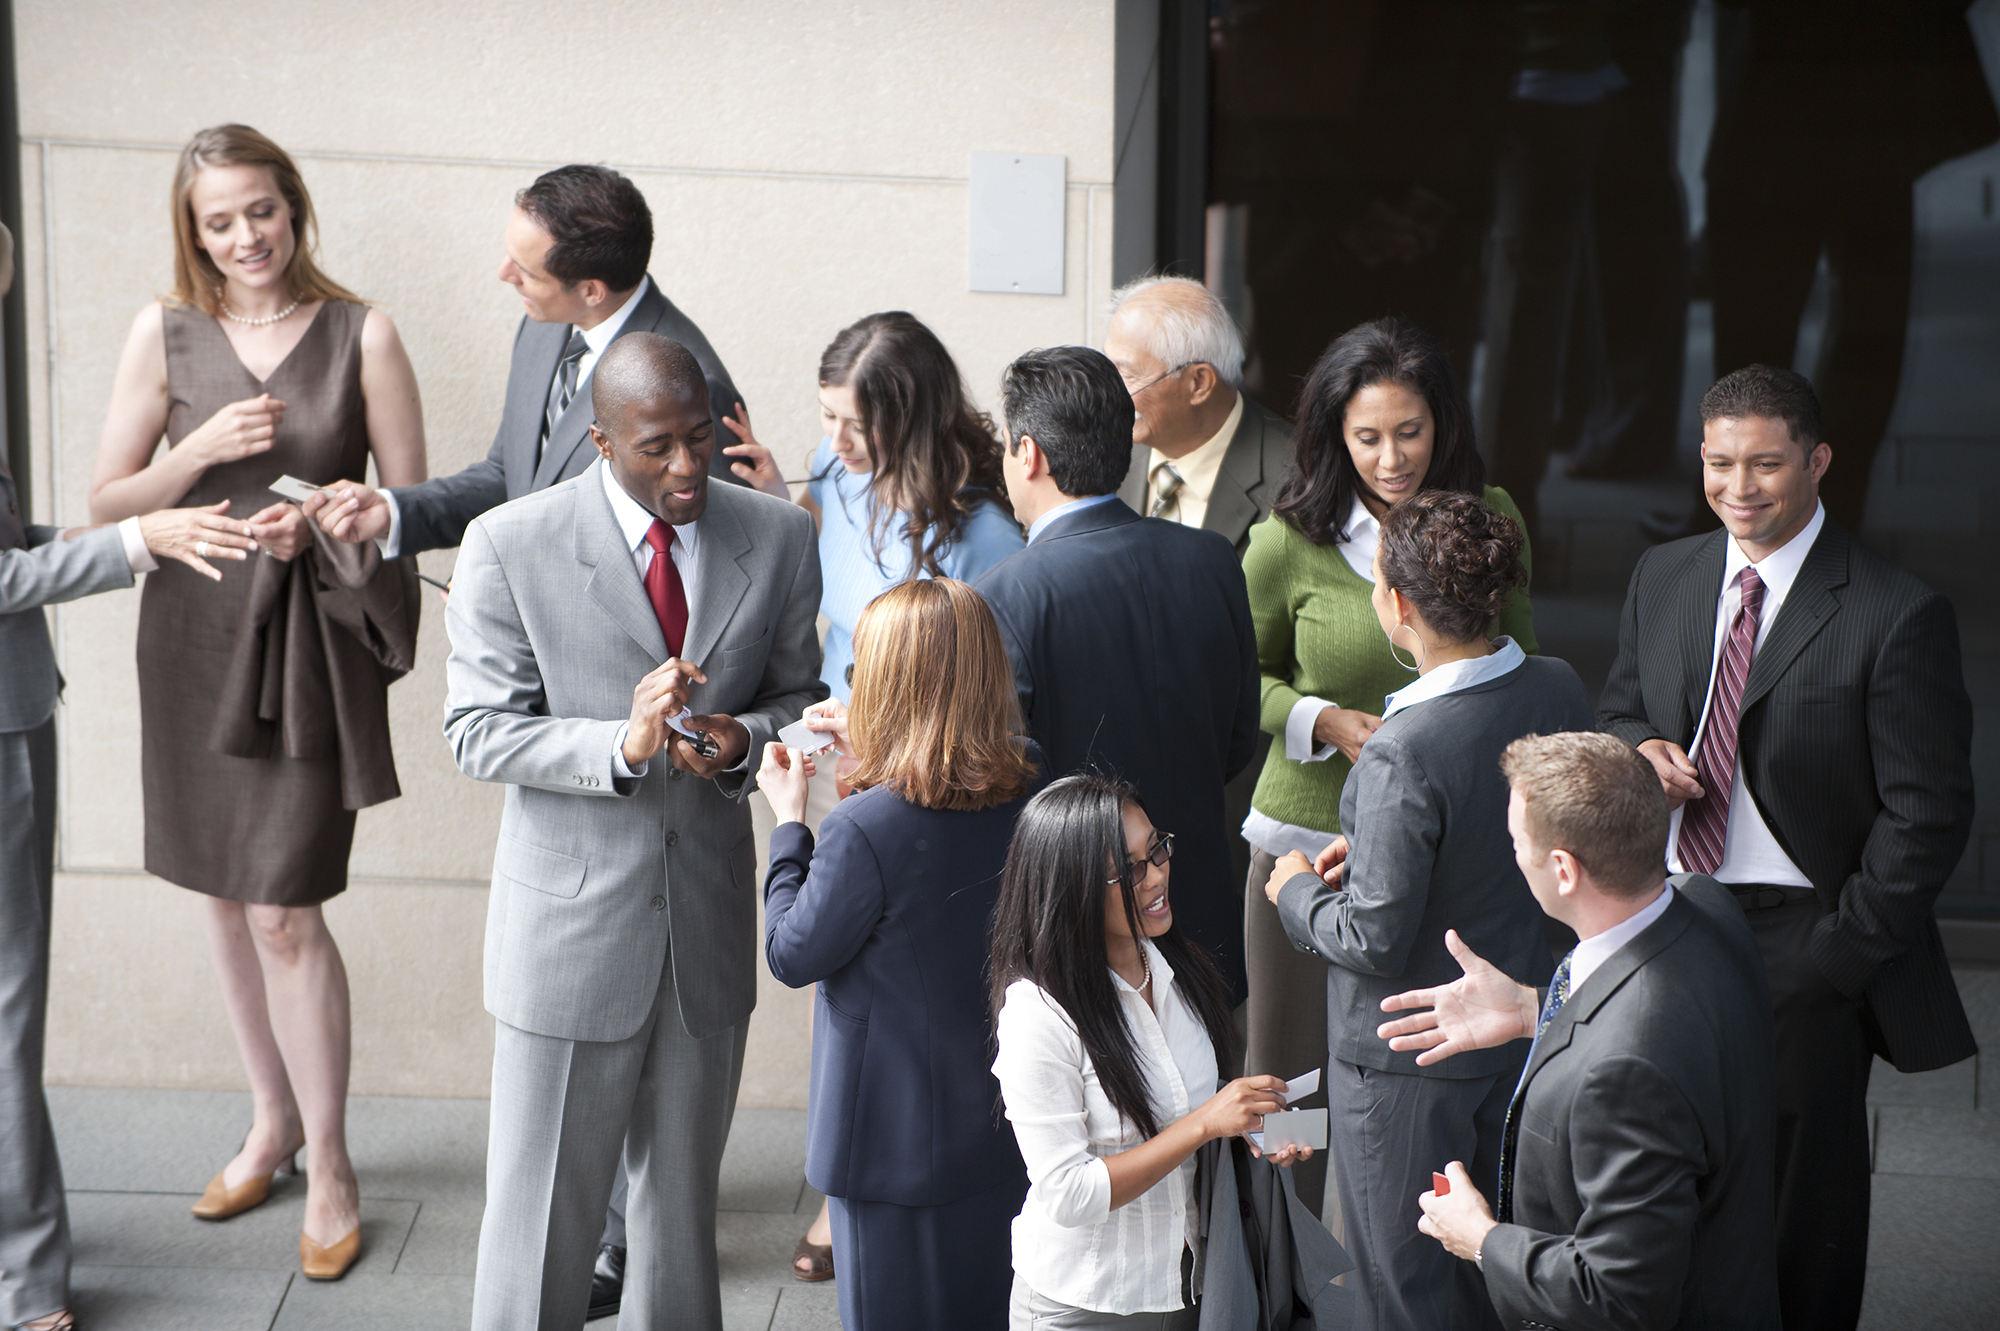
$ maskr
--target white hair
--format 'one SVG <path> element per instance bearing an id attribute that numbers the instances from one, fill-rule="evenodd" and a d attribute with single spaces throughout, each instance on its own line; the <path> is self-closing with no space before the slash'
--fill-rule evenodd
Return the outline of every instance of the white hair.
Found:
<path id="1" fill-rule="evenodd" d="M 1133 298 L 1155 292 L 1148 304 L 1141 341 L 1168 368 L 1201 362 L 1211 366 L 1221 380 L 1233 388 L 1240 388 L 1245 354 L 1240 330 L 1220 300 L 1204 284 L 1182 277 L 1150 276 L 1133 280 L 1112 292 L 1111 315 L 1114 319 Z"/>

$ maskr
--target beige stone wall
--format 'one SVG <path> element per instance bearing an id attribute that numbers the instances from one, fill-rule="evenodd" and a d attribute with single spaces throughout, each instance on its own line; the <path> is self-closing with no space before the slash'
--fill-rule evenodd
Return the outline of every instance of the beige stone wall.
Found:
<path id="1" fill-rule="evenodd" d="M 606 161 L 634 177 L 656 211 L 655 276 L 708 334 L 746 395 L 757 430 L 793 471 L 817 437 L 813 376 L 819 351 L 840 326 L 870 311 L 905 307 L 934 325 L 989 406 L 1002 365 L 1027 346 L 1097 340 L 1110 279 L 1114 8 L 1110 1 L 994 0 L 840 6 L 781 0 L 628 0 L 558 9 L 506 0 L 476 6 L 378 0 L 248 10 L 207 0 L 149 7 L 88 0 L 20 0 L 15 6 L 23 151 L 22 273 L 28 300 L 36 514 L 80 523 L 116 360 L 135 313 L 170 281 L 168 192 L 175 149 L 197 127 L 234 119 L 257 125 L 299 157 L 320 214 L 324 267 L 395 317 L 422 383 L 432 472 L 450 473 L 485 452 L 497 423 L 518 301 L 494 276 L 512 191 L 563 161 Z M 143 874 L 133 638 L 138 597 L 123 592 L 51 612 L 69 690 L 61 718 L 63 775 L 49 1079 L 98 1084 L 229 1087 L 242 1081 L 202 939 L 198 899 Z M 436 615 L 424 624 L 418 670 L 391 691 L 402 799 L 362 814 L 351 867 L 355 885 L 327 909 L 354 978 L 356 1092 L 479 1096 L 487 1087 L 491 1029 L 479 997 L 479 948 L 500 791 L 459 777 L 440 738 L 445 641 Z M 979 149 L 1067 155 L 1066 293 L 1058 297 L 967 293 L 967 155 Z M 751 1106 L 803 1104 L 808 1004 L 764 977 L 743 1098 Z M 424 556 L 426 572 L 448 574 L 451 551 Z"/>

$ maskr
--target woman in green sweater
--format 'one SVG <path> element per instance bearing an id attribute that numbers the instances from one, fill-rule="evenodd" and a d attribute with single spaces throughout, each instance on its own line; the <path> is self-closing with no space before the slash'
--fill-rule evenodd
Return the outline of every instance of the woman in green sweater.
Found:
<path id="1" fill-rule="evenodd" d="M 1293 1077 L 1327 1062 L 1325 962 L 1294 950 L 1262 888 L 1277 859 L 1294 848 L 1312 857 L 1338 834 L 1340 791 L 1362 746 L 1380 723 L 1385 698 L 1415 678 L 1390 652 L 1370 601 L 1379 521 L 1393 503 L 1427 488 L 1475 494 L 1519 524 L 1520 511 L 1505 491 L 1485 485 L 1470 412 L 1440 345 L 1418 326 L 1392 316 L 1355 327 L 1330 345 L 1305 381 L 1295 433 L 1295 469 L 1268 519 L 1252 528 L 1244 561 L 1262 674 L 1261 725 L 1273 738 L 1242 832 L 1253 853 L 1244 899 L 1248 1002 L 1247 1073 Z M 1537 651 L 1526 587 L 1513 592 L 1493 632 Z M 1325 1194 L 1325 1152 L 1293 1169 L 1300 1198 L 1315 1207 Z M 1520 562 L 1531 567 L 1525 541 Z"/>

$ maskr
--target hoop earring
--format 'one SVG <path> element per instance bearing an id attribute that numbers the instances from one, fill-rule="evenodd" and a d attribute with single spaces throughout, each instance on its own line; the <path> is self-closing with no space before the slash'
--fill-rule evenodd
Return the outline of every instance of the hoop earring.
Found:
<path id="1" fill-rule="evenodd" d="M 1420 635 L 1416 635 L 1414 629 L 1406 624 L 1399 623 L 1387 634 L 1392 658 L 1400 667 L 1408 671 L 1421 674 L 1427 655 Z M 1397 655 L 1397 645 L 1394 640 L 1394 632 L 1398 629 L 1410 629 L 1418 643 L 1417 660 L 1415 664 L 1405 664 L 1401 657 Z"/>

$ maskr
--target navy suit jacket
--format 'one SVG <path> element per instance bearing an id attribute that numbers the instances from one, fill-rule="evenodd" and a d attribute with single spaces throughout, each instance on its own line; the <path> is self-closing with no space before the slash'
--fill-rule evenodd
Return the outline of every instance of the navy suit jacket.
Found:
<path id="1" fill-rule="evenodd" d="M 1018 1179 L 1024 1194 L 1027 1176 L 1011 1129 L 996 1113 L 1000 1090 L 992 1073 L 986 981 L 991 919 L 1015 822 L 1028 797 L 982 811 L 944 811 L 919 807 L 888 788 L 878 787 L 843 800 L 822 822 L 819 845 L 801 823 L 784 823 L 773 832 L 766 889 L 766 956 L 774 977 L 795 988 L 819 981 L 821 1001 L 815 1005 L 806 1176 L 815 1189 L 845 1199 L 925 1206 L 947 1204 Z"/>
<path id="2" fill-rule="evenodd" d="M 976 584 L 994 612 L 1008 649 L 1024 718 L 1058 777 L 1095 767 L 1135 785 L 1155 826 L 1177 836 L 1172 872 L 1174 916 L 1181 929 L 1210 953 L 1240 1002 L 1245 990 L 1242 936 L 1242 881 L 1234 872 L 1231 847 L 1239 835 L 1225 815 L 1224 784 L 1248 765 L 1256 749 L 1261 679 L 1244 575 L 1229 541 L 1216 533 L 1140 516 L 1117 499 L 1058 515 L 1032 544 L 990 569 Z"/>

